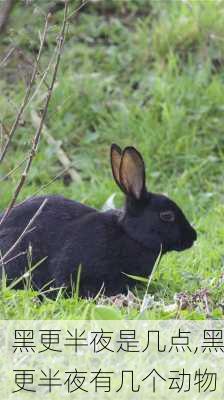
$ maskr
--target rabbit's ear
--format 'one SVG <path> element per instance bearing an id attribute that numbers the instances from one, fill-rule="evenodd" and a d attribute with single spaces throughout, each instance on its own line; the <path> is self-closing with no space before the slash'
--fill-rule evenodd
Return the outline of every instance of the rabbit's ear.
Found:
<path id="1" fill-rule="evenodd" d="M 120 147 L 118 145 L 114 144 L 112 144 L 111 147 L 111 151 L 110 155 L 111 159 L 111 166 L 114 179 L 122 191 L 124 191 L 124 189 L 120 181 L 120 168 L 122 155 L 122 151 Z"/>
<path id="2" fill-rule="evenodd" d="M 125 190 L 126 194 L 133 197 L 138 200 L 142 198 L 146 191 L 145 186 L 145 167 L 143 159 L 140 153 L 133 147 L 126 147 L 123 152 L 122 157 L 120 168 L 120 180 L 121 184 Z"/>

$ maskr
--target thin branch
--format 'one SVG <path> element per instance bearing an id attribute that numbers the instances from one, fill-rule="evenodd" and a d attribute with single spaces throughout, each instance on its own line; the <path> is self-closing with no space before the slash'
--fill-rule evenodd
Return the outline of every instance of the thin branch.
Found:
<path id="1" fill-rule="evenodd" d="M 23 255 L 26 255 L 27 253 L 27 251 L 24 251 L 17 254 L 17 255 L 11 258 L 4 262 L 3 263 L 4 266 L 10 262 L 14 260 Z"/>
<path id="2" fill-rule="evenodd" d="M 14 52 L 16 49 L 16 47 L 14 47 L 10 48 L 10 49 L 4 58 L 0 63 L 0 68 L 4 67 L 6 62 L 7 62 L 10 57 Z"/>
<path id="3" fill-rule="evenodd" d="M 32 196 L 29 196 L 22 201 L 18 204 L 14 205 L 14 209 L 19 206 L 26 202 L 28 199 L 36 197 L 37 195 L 43 191 L 48 187 L 57 179 L 62 176 L 62 175 L 68 171 L 67 167 L 66 169 L 64 169 L 48 182 L 44 185 L 43 185 L 37 190 L 33 193 L 32 192 Z"/>
<path id="4" fill-rule="evenodd" d="M 85 6 L 91 2 L 91 0 L 83 0 L 78 8 L 72 11 L 72 12 L 67 18 L 68 21 L 79 11 Z"/>
<path id="5" fill-rule="evenodd" d="M 36 154 L 41 134 L 44 122 L 47 112 L 52 93 L 53 89 L 56 79 L 58 69 L 61 57 L 62 50 L 65 38 L 65 31 L 67 24 L 68 2 L 69 1 L 65 1 L 64 16 L 61 31 L 58 40 L 57 49 L 57 53 L 56 62 L 54 67 L 53 74 L 51 82 L 46 98 L 39 125 L 37 129 L 34 137 L 32 146 L 29 157 L 26 164 L 25 168 L 21 176 L 21 178 L 16 188 L 12 199 L 2 218 L 0 222 L 0 227 L 5 220 L 13 207 L 22 188 L 25 182 L 33 160 Z"/>
<path id="6" fill-rule="evenodd" d="M 27 159 L 28 157 L 26 156 L 22 161 L 7 174 L 1 178 L 0 177 L 0 182 L 4 181 L 5 180 L 10 176 L 17 170 L 22 166 Z"/>
<path id="7" fill-rule="evenodd" d="M 48 187 L 59 178 L 64 174 L 69 171 L 69 168 L 66 168 L 64 169 L 48 182 L 44 185 L 41 186 L 38 190 L 33 193 L 32 192 L 32 197 L 34 197 L 45 190 Z M 29 196 L 24 200 L 26 201 L 30 196 Z"/>
<path id="8" fill-rule="evenodd" d="M 42 87 L 43 82 L 49 91 L 49 86 L 47 82 L 46 81 L 46 76 L 47 76 L 50 69 L 52 65 L 54 60 L 57 53 L 57 48 L 56 46 L 55 51 L 50 60 L 46 68 L 42 74 L 42 76 L 35 89 L 27 104 L 27 107 L 29 107 L 30 103 L 33 101 L 40 89 L 41 85 Z"/>
<path id="9" fill-rule="evenodd" d="M 17 246 L 20 243 L 24 236 L 30 228 L 36 219 L 40 214 L 42 211 L 48 200 L 49 199 L 44 199 L 42 203 L 36 212 L 30 220 L 21 234 L 15 242 L 11 247 L 1 258 L 1 262 L 5 263 L 4 262 L 5 260 Z"/>
<path id="10" fill-rule="evenodd" d="M 48 28 L 49 20 L 48 15 L 45 21 L 45 24 L 42 37 L 40 44 L 39 51 L 37 57 L 36 63 L 32 74 L 31 79 L 26 91 L 25 95 L 14 122 L 9 133 L 8 138 L 2 151 L 0 158 L 0 163 L 2 162 L 7 152 L 9 146 L 15 133 L 18 126 L 23 113 L 25 109 L 29 99 L 34 82 L 37 74 L 40 60 Z"/>
<path id="11" fill-rule="evenodd" d="M 9 132 L 4 123 L 0 121 L 0 126 L 1 124 L 2 131 L 7 138 L 9 134 Z"/>
<path id="12" fill-rule="evenodd" d="M 8 22 L 9 17 L 14 5 L 15 5 L 16 1 L 14 0 L 5 0 L 0 11 L 0 34 L 3 32 Z"/>

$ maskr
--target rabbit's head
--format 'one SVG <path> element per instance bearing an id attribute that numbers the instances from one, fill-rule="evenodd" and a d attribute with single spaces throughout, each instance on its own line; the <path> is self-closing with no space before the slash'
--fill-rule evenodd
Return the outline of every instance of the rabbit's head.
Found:
<path id="1" fill-rule="evenodd" d="M 197 237 L 196 231 L 189 223 L 181 209 L 170 199 L 164 195 L 152 193 L 147 191 L 145 183 L 145 168 L 143 159 L 140 153 L 133 147 L 126 147 L 123 151 L 114 143 L 111 147 L 111 165 L 114 178 L 117 184 L 126 196 L 126 202 L 124 210 L 120 218 L 120 224 L 128 235 L 152 251 L 159 252 L 161 248 L 163 253 L 174 250 L 179 251 L 189 248 L 192 246 Z"/>

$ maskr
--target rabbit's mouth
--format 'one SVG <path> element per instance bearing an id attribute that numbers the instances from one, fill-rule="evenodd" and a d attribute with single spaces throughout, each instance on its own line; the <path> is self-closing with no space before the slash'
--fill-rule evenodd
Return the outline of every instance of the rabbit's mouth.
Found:
<path id="1" fill-rule="evenodd" d="M 192 247 L 194 243 L 194 241 L 183 241 L 185 242 L 179 241 L 178 243 L 168 246 L 164 247 L 163 250 L 163 254 L 164 254 L 170 251 L 175 251 L 180 252 L 188 249 Z"/>
<path id="2" fill-rule="evenodd" d="M 178 251 L 182 251 L 191 248 L 196 240 L 197 240 L 197 234 L 195 230 L 191 227 L 190 231 L 189 231 L 188 235 L 185 235 L 185 236 L 182 240 L 180 239 L 179 243 L 176 250 Z"/>
<path id="3" fill-rule="evenodd" d="M 180 242 L 178 246 L 177 246 L 175 250 L 177 251 L 181 251 L 186 250 L 192 247 L 193 245 L 195 240 L 190 240 L 188 241 Z"/>

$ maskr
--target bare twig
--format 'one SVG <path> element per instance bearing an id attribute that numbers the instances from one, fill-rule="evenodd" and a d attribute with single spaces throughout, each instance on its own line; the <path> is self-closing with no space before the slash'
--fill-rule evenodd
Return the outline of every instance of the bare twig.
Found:
<path id="1" fill-rule="evenodd" d="M 0 121 L 0 125 L 2 129 L 2 131 L 4 134 L 4 135 L 8 137 L 9 133 L 9 132 L 4 123 Z"/>
<path id="2" fill-rule="evenodd" d="M 90 0 L 83 0 L 78 8 L 72 11 L 72 12 L 67 18 L 68 21 L 79 11 L 85 6 L 92 1 Z"/>
<path id="3" fill-rule="evenodd" d="M 36 219 L 40 214 L 42 211 L 48 200 L 49 199 L 44 199 L 44 200 L 36 212 L 30 220 L 21 234 L 15 242 L 10 248 L 1 258 L 1 262 L 5 263 L 4 262 L 6 259 L 12 252 L 17 246 L 20 243 L 24 236 L 33 224 Z"/>
<path id="4" fill-rule="evenodd" d="M 40 80 L 36 86 L 34 91 L 30 97 L 27 104 L 27 108 L 34 99 L 38 93 L 43 83 L 44 83 L 48 90 L 49 88 L 49 86 L 46 80 L 46 78 L 53 63 L 55 58 L 55 56 L 57 52 L 57 47 L 55 50 L 55 54 L 53 54 L 47 66 L 44 71 Z"/>
<path id="5" fill-rule="evenodd" d="M 32 197 L 34 197 L 43 191 L 48 187 L 56 180 L 64 174 L 70 170 L 67 168 L 65 168 L 47 183 L 46 184 L 41 186 L 38 190 L 33 193 L 32 192 Z M 25 201 L 30 197 L 28 196 L 26 200 L 25 198 Z"/>
<path id="6" fill-rule="evenodd" d="M 22 166 L 27 159 L 28 157 L 26 156 L 22 161 L 7 174 L 1 178 L 0 177 L 0 182 L 5 180 L 10 176 L 17 170 Z"/>
<path id="7" fill-rule="evenodd" d="M 47 67 L 42 75 L 42 77 L 36 88 L 34 92 L 30 98 L 28 103 L 27 104 L 28 107 L 30 103 L 31 103 L 36 96 L 43 82 L 46 86 L 46 81 L 45 79 L 48 73 L 54 58 L 54 54 Z M 52 13 L 54 13 L 58 11 L 63 7 L 64 9 L 65 3 L 69 0 L 62 0 L 64 1 L 59 1 L 50 5 L 48 9 L 49 17 L 50 17 Z M 75 15 L 79 11 L 86 5 L 90 2 L 92 1 L 90 0 L 86 0 L 82 2 L 79 7 L 74 10 L 73 11 L 68 17 L 67 15 L 67 22 L 69 22 L 71 17 Z"/>
<path id="8" fill-rule="evenodd" d="M 66 169 L 64 169 L 48 182 L 44 185 L 41 186 L 38 190 L 33 193 L 31 197 L 33 198 L 37 196 L 37 195 L 43 191 L 49 186 L 57 179 L 62 176 L 62 175 L 68 171 L 67 167 Z M 27 198 L 26 198 L 18 204 L 17 204 L 14 206 L 14 210 L 17 206 L 19 206 L 27 201 L 30 197 L 29 195 Z"/>
<path id="9" fill-rule="evenodd" d="M 16 2 L 16 0 L 5 0 L 3 4 L 1 9 L 0 10 L 0 34 L 3 32 L 7 24 L 9 18 L 10 12 L 11 14 L 12 9 Z"/>
<path id="10" fill-rule="evenodd" d="M 15 51 L 16 49 L 16 47 L 11 47 L 6 55 L 0 63 L 0 68 L 5 66 L 5 62 L 6 64 L 8 60 L 12 55 Z"/>
<path id="11" fill-rule="evenodd" d="M 205 290 L 203 294 L 203 298 L 202 296 L 204 303 L 205 307 L 206 315 L 207 316 L 211 315 L 209 307 L 208 295 L 208 291 Z"/>
<path id="12" fill-rule="evenodd" d="M 7 137 L 8 137 L 8 131 L 6 127 L 3 123 L 4 122 L 0 121 L 0 143 L 1 141 L 0 146 L 1 148 L 4 139 L 2 138 Z"/>
<path id="13" fill-rule="evenodd" d="M 12 199 L 2 218 L 0 222 L 0 226 L 5 220 L 13 207 L 22 188 L 25 182 L 33 160 L 36 154 L 41 134 L 45 118 L 47 113 L 48 107 L 51 97 L 56 78 L 61 56 L 62 49 L 65 37 L 65 32 L 67 24 L 68 3 L 66 0 L 65 5 L 63 22 L 60 34 L 58 40 L 57 49 L 57 53 L 56 62 L 54 67 L 52 79 L 47 94 L 39 125 L 37 128 L 33 141 L 32 147 L 30 153 L 30 154 L 20 180 L 16 188 Z"/>
<path id="14" fill-rule="evenodd" d="M 27 251 L 25 251 L 18 253 L 18 254 L 4 262 L 3 263 L 4 266 L 14 260 L 23 255 L 26 255 L 27 253 Z"/>
<path id="15" fill-rule="evenodd" d="M 72 167 L 71 166 L 71 162 L 68 157 L 64 151 L 61 147 L 58 147 L 58 143 L 52 136 L 48 131 L 45 125 L 43 125 L 43 135 L 50 146 L 57 148 L 57 156 L 59 160 L 62 165 L 67 171 L 71 178 L 74 182 L 80 182 L 81 180 L 80 174 Z M 40 118 L 36 112 L 32 110 L 31 116 L 33 124 L 35 127 L 39 126 L 40 122 Z"/>
<path id="16" fill-rule="evenodd" d="M 8 138 L 5 144 L 1 154 L 0 157 L 0 162 L 2 162 L 7 152 L 9 146 L 15 133 L 21 118 L 28 102 L 33 85 L 37 74 L 40 60 L 47 32 L 49 20 L 48 22 L 48 17 L 47 16 L 45 23 L 44 29 L 42 37 L 40 44 L 39 50 L 36 61 L 35 67 L 34 67 L 32 75 L 23 100 L 18 112 L 15 120 L 13 124 L 9 133 Z"/>

